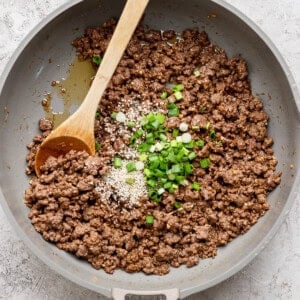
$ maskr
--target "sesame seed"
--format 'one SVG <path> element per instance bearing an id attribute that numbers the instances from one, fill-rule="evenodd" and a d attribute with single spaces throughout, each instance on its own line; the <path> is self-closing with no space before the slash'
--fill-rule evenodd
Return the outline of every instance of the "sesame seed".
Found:
<path id="1" fill-rule="evenodd" d="M 107 193 L 109 190 L 114 192 L 114 197 L 118 201 L 129 202 L 129 204 L 134 205 L 139 199 L 142 195 L 147 195 L 147 191 L 144 176 L 141 170 L 134 171 L 130 173 L 131 183 L 133 184 L 128 184 L 127 180 L 128 176 L 128 173 L 126 169 L 126 164 L 130 161 L 124 160 L 122 168 L 112 168 L 110 172 L 104 177 L 105 188 L 103 190 L 103 186 L 98 186 L 96 189 L 97 192 Z"/>

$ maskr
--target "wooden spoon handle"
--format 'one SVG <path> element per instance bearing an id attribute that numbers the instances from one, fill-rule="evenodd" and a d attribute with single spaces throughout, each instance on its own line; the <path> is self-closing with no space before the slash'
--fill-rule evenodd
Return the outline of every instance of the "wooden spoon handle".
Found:
<path id="1" fill-rule="evenodd" d="M 79 109 L 83 111 L 91 120 L 97 110 L 98 104 L 117 66 L 135 30 L 137 25 L 140 20 L 149 1 L 150 0 L 128 0 L 123 10 L 122 15 L 119 21 L 111 39 L 102 61 L 96 74 L 91 87 L 84 101 Z"/>

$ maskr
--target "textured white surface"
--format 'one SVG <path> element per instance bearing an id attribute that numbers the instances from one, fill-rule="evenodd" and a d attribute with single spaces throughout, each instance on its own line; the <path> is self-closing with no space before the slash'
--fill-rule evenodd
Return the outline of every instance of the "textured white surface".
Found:
<path id="1" fill-rule="evenodd" d="M 224 282 L 199 294 L 192 296 L 188 300 L 217 299 L 267 299 L 300 299 L 300 204 L 297 200 L 286 220 L 274 238 L 262 253 L 248 266 L 231 278 Z M 56 274 L 31 254 L 12 230 L 1 208 L 0 209 L 0 298 L 13 299 L 101 299 L 107 299 L 68 281 Z M 300 87 L 300 0 L 248 0 L 226 0 L 243 12 L 259 25 L 271 38 L 284 56 L 295 77 L 298 87 Z M 0 74 L 12 53 L 24 36 L 43 18 L 66 0 L 16 0 L 12 1 L 0 0 Z"/>

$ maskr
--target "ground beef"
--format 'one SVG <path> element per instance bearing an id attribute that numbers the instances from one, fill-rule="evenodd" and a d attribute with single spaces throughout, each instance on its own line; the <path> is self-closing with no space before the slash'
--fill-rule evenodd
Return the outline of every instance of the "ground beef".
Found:
<path id="1" fill-rule="evenodd" d="M 162 32 L 139 26 L 130 42 L 124 55 L 99 105 L 100 119 L 95 119 L 95 138 L 101 142 L 101 148 L 93 158 L 84 152 L 71 151 L 64 157 L 50 157 L 42 168 L 40 178 L 33 176 L 25 195 L 25 203 L 30 209 L 29 217 L 34 227 L 46 240 L 54 243 L 60 248 L 88 261 L 97 269 L 103 268 L 106 272 L 111 273 L 118 268 L 131 272 L 162 275 L 168 273 L 171 266 L 178 267 L 183 264 L 189 267 L 196 265 L 201 258 L 215 257 L 218 247 L 226 244 L 239 235 L 245 233 L 269 208 L 267 194 L 280 183 L 280 173 L 275 170 L 277 161 L 271 148 L 273 141 L 267 134 L 268 117 L 260 100 L 252 95 L 245 61 L 239 58 L 228 58 L 224 50 L 210 43 L 207 34 L 196 29 L 187 29 L 178 37 L 173 30 Z M 177 128 L 182 120 L 190 127 L 193 139 L 204 139 L 205 146 L 197 150 L 193 173 L 188 181 L 201 183 L 202 190 L 196 191 L 182 185 L 174 194 L 164 193 L 162 202 L 156 203 L 143 196 L 135 206 L 115 205 L 108 201 L 102 201 L 103 194 L 94 187 L 101 185 L 103 175 L 110 171 L 112 157 L 130 143 L 130 135 L 119 131 L 116 125 L 111 122 L 110 113 L 119 110 L 120 103 L 125 110 L 129 110 L 128 98 L 138 101 L 136 108 L 149 104 L 156 109 L 165 109 L 166 101 L 175 102 L 174 95 L 169 96 L 167 100 L 160 100 L 161 91 L 168 89 L 164 84 L 172 82 L 184 84 L 183 100 L 176 102 L 180 109 L 180 116 L 166 119 L 166 126 L 171 129 Z M 109 20 L 99 27 L 87 29 L 83 37 L 74 40 L 73 44 L 79 57 L 92 60 L 93 55 L 103 56 L 116 24 L 116 20 Z M 39 145 L 52 129 L 52 123 L 42 118 L 39 123 L 42 134 L 35 136 L 32 143 L 28 145 L 27 174 L 34 174 L 34 158 Z M 200 168 L 198 160 L 209 156 L 211 163 L 207 169 Z M 155 219 L 153 226 L 145 223 L 145 215 L 153 215 Z M 182 203 L 181 209 L 174 209 L 173 202 L 179 199 Z M 214 128 L 216 136 L 212 139 L 207 133 L 208 128 Z"/>

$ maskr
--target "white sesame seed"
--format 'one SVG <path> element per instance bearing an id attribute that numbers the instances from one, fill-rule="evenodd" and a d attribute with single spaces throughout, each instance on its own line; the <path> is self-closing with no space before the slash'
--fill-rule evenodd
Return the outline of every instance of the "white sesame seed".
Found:
<path id="1" fill-rule="evenodd" d="M 153 146 L 155 146 L 155 150 L 157 151 L 161 151 L 164 147 L 164 144 L 160 142 L 158 142 Z"/>
<path id="2" fill-rule="evenodd" d="M 149 152 L 153 152 L 151 153 L 155 152 L 156 148 L 155 145 L 152 145 L 149 150 Z"/>
<path id="3" fill-rule="evenodd" d="M 128 178 L 128 173 L 126 168 L 126 164 L 130 161 L 124 160 L 122 168 L 112 168 L 111 170 L 104 178 L 105 183 L 108 188 L 113 191 L 118 200 L 123 201 L 127 201 L 131 204 L 135 204 L 139 199 L 142 195 L 147 195 L 147 191 L 145 183 L 144 175 L 140 170 L 134 171 L 130 173 L 130 177 L 133 184 L 127 184 L 125 178 Z"/>

